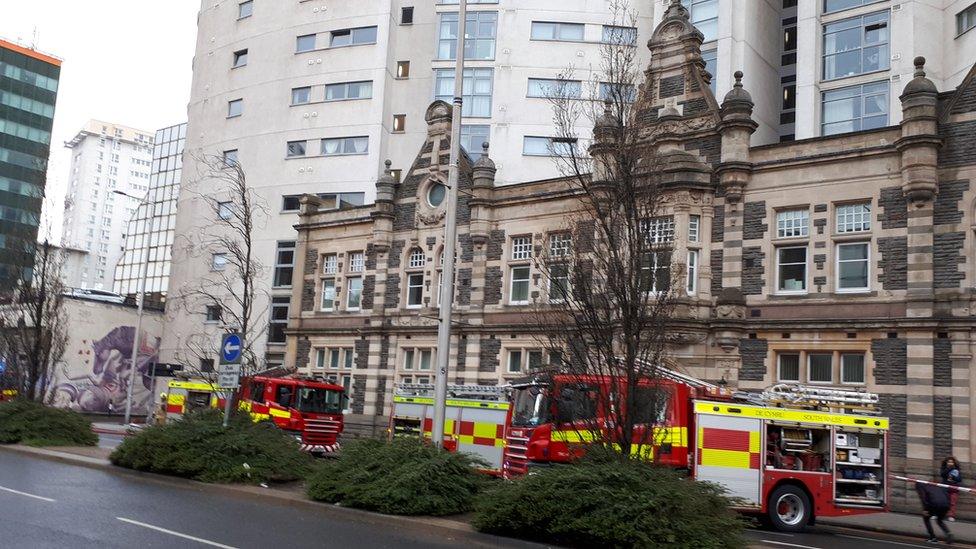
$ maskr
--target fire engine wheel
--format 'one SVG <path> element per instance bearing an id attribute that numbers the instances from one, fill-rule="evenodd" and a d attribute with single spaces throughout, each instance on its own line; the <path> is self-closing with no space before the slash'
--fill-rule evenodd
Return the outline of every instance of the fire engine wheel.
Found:
<path id="1" fill-rule="evenodd" d="M 810 520 L 812 512 L 811 502 L 805 492 L 796 486 L 784 485 L 775 489 L 768 500 L 768 515 L 773 527 L 779 531 L 790 532 L 798 532 L 803 530 Z"/>

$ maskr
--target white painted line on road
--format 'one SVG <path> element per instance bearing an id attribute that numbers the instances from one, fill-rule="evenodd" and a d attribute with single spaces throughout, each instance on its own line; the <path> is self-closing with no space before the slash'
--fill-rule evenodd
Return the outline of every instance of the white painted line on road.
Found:
<path id="1" fill-rule="evenodd" d="M 40 500 L 50 502 L 55 502 L 56 500 L 49 498 L 36 495 L 12 489 L 0 486 L 0 490 L 11 493 Z"/>
<path id="2" fill-rule="evenodd" d="M 122 517 L 115 517 L 120 521 L 164 533 L 210 546 L 219 547 L 225 549 L 238 549 L 238 548 L 185 534 L 171 530 L 149 524 Z"/>
<path id="3" fill-rule="evenodd" d="M 861 540 L 873 541 L 877 542 L 882 541 L 887 544 L 898 545 L 908 547 L 913 547 L 922 548 L 931 547 L 931 545 L 926 545 L 906 543 L 887 540 L 880 540 L 875 538 L 871 538 L 841 534 L 834 534 L 838 537 Z"/>
<path id="4" fill-rule="evenodd" d="M 775 545 L 780 546 L 792 547 L 804 549 L 823 549 L 818 547 L 810 546 L 795 544 L 762 539 L 761 542 Z"/>

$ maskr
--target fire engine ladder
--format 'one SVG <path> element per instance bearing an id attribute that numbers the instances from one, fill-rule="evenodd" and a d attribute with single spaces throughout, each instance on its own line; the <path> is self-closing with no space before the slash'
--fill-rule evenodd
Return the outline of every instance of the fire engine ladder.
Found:
<path id="1" fill-rule="evenodd" d="M 449 398 L 460 398 L 478 400 L 499 400 L 506 397 L 507 388 L 503 386 L 471 385 L 452 385 L 448 385 L 447 394 Z M 434 397 L 435 387 L 433 384 L 399 384 L 395 387 L 397 396 Z"/>
<path id="2" fill-rule="evenodd" d="M 650 369 L 652 377 L 658 377 L 685 384 L 698 389 L 704 389 L 719 390 L 718 386 L 699 379 L 694 377 L 665 367 L 661 365 L 655 366 L 643 360 L 637 360 L 638 363 Z"/>
<path id="3" fill-rule="evenodd" d="M 818 387 L 805 385 L 783 384 L 778 384 L 768 388 L 761 393 L 737 392 L 732 396 L 736 399 L 762 406 L 773 406 L 797 408 L 816 409 L 828 411 L 855 412 L 872 415 L 881 413 L 878 408 L 879 398 L 877 394 L 864 391 Z"/>

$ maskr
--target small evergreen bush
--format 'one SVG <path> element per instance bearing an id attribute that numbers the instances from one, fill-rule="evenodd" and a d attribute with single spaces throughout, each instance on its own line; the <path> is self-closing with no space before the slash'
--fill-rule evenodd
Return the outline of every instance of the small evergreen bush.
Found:
<path id="1" fill-rule="evenodd" d="M 234 482 L 253 483 L 296 480 L 306 477 L 312 470 L 312 458 L 300 450 L 295 439 L 268 422 L 254 423 L 246 413 L 233 416 L 227 429 L 222 426 L 222 414 L 216 410 L 205 410 L 187 415 L 176 421 L 150 427 L 136 435 L 128 437 L 110 456 L 112 463 L 122 467 L 188 478 L 207 482 L 230 483 Z"/>
<path id="2" fill-rule="evenodd" d="M 745 520 L 729 508 L 729 501 L 717 485 L 693 481 L 671 470 L 634 460 L 606 457 L 585 459 L 575 464 L 555 467 L 500 484 L 479 499 L 473 526 L 483 532 L 578 547 L 651 547 L 736 548 L 746 546 L 742 534 Z"/>
<path id="3" fill-rule="evenodd" d="M 326 463 L 309 478 L 308 495 L 312 499 L 389 514 L 402 515 L 449 515 L 470 511 L 478 494 L 490 483 L 490 479 L 476 469 L 488 465 L 468 454 L 453 453 L 438 449 L 417 439 L 398 438 L 390 442 L 368 439 L 356 441 L 344 446 L 339 457 Z"/>
<path id="4" fill-rule="evenodd" d="M 19 443 L 34 446 L 95 446 L 99 438 L 92 430 L 92 423 L 79 414 L 69 410 L 45 406 L 41 404 L 25 400 L 16 400 L 0 403 L 0 443 Z"/>

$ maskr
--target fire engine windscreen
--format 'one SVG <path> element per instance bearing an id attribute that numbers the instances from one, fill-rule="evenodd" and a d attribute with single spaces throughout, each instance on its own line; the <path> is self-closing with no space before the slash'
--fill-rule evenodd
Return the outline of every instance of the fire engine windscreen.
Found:
<path id="1" fill-rule="evenodd" d="M 297 394 L 296 407 L 300 412 L 308 413 L 337 414 L 341 413 L 342 408 L 341 399 L 341 392 L 319 388 L 300 387 Z"/>
<path id="2" fill-rule="evenodd" d="M 549 422 L 549 398 L 544 387 L 532 386 L 526 388 L 516 389 L 514 397 L 514 408 L 512 414 L 512 425 L 516 427 L 533 427 Z"/>

